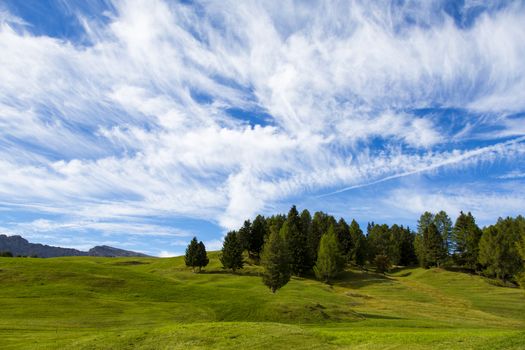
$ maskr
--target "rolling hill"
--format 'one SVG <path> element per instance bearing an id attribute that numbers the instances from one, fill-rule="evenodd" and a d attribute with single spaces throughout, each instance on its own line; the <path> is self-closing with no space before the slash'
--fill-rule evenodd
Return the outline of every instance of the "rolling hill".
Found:
<path id="1" fill-rule="evenodd" d="M 0 337 L 3 349 L 193 349 L 209 348 L 230 349 L 340 349 L 525 349 L 525 294 L 522 289 L 497 287 L 478 276 L 436 269 L 406 268 L 385 276 L 369 272 L 347 270 L 332 287 L 308 278 L 294 278 L 274 295 L 261 283 L 259 266 L 248 266 L 238 274 L 233 275 L 222 270 L 216 253 L 210 253 L 210 264 L 201 275 L 185 269 L 183 257 L 165 259 L 72 257 L 45 259 L 0 258 L 0 309 Z"/>

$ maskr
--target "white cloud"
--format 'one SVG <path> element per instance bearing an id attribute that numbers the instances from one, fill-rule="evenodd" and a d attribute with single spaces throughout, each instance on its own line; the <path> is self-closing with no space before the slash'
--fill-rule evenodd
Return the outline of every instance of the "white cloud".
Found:
<path id="1" fill-rule="evenodd" d="M 492 14 L 483 15 L 469 28 L 459 29 L 451 18 L 436 10 L 436 3 L 421 4 L 409 2 L 401 8 L 357 2 L 305 4 L 301 2 L 237 2 L 205 3 L 193 6 L 157 1 L 115 1 L 116 13 L 109 15 L 109 25 L 81 17 L 91 46 L 31 34 L 28 26 L 16 26 L 12 16 L 4 11 L 0 16 L 0 168 L 0 201 L 10 206 L 75 216 L 71 223 L 32 222 L 28 225 L 46 231 L 46 225 L 95 229 L 105 232 L 174 233 L 162 227 L 143 224 L 126 226 L 120 221 L 149 216 L 188 216 L 217 221 L 225 228 L 237 227 L 246 217 L 290 196 L 336 188 L 348 189 L 390 179 L 450 167 L 467 166 L 523 156 L 523 138 L 501 143 L 498 138 L 524 136 L 522 121 L 507 115 L 525 109 L 525 26 L 525 8 L 515 5 Z M 499 118 L 483 122 L 491 131 L 482 135 L 494 144 L 483 148 L 454 149 L 459 141 L 475 133 L 466 127 L 463 134 L 450 135 L 432 118 L 414 115 L 410 110 L 436 106 L 451 107 L 480 112 L 499 113 Z M 252 126 L 227 114 L 228 107 L 264 111 L 271 115 L 270 125 Z M 405 24 L 405 16 L 417 17 L 419 25 Z M 379 137 L 381 147 L 371 144 Z"/>
<path id="2" fill-rule="evenodd" d="M 498 179 L 509 180 L 525 178 L 525 173 L 524 171 L 514 170 L 502 175 L 501 175 L 497 177 Z"/>
<path id="3" fill-rule="evenodd" d="M 434 190 L 427 188 L 416 187 L 408 188 L 400 188 L 392 191 L 383 202 L 384 205 L 395 208 L 399 211 L 404 212 L 416 217 L 425 211 L 436 212 L 444 210 L 454 218 L 458 215 L 460 211 L 471 211 L 480 225 L 492 224 L 499 217 L 522 215 L 525 207 L 525 194 L 522 190 L 504 191 L 499 191 L 495 188 L 489 191 L 480 189 L 478 185 L 473 188 L 461 188 L 455 186 L 438 190 Z"/>
<path id="4" fill-rule="evenodd" d="M 163 250 L 164 251 L 160 251 L 157 256 L 163 258 L 173 257 L 185 255 L 184 254 L 183 252 L 175 252 Z"/>

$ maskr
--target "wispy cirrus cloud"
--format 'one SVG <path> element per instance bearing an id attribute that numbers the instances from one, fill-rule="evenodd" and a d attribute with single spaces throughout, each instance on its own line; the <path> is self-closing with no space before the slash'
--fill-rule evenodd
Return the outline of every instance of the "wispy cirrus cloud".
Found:
<path id="1" fill-rule="evenodd" d="M 463 168 L 467 173 L 488 165 L 497 173 L 500 163 L 511 163 L 523 158 L 523 116 L 525 96 L 525 8 L 519 3 L 488 6 L 468 2 L 449 14 L 441 1 L 374 4 L 367 2 L 236 2 L 182 4 L 173 2 L 132 0 L 108 2 L 105 9 L 69 6 L 64 10 L 75 15 L 81 32 L 70 38 L 36 34 L 31 23 L 2 8 L 0 18 L 0 146 L 0 200 L 9 210 L 61 214 L 60 224 L 89 223 L 91 229 L 109 233 L 125 219 L 135 225 L 118 229 L 132 233 L 150 230 L 141 218 L 151 216 L 200 218 L 218 223 L 225 229 L 234 228 L 246 218 L 292 198 L 345 191 L 410 175 Z M 444 120 L 432 113 L 437 109 L 456 109 L 454 116 Z"/>

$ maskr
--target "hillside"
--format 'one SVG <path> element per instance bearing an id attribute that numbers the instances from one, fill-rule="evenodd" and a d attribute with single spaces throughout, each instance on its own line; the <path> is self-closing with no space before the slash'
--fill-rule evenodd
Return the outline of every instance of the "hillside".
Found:
<path id="1" fill-rule="evenodd" d="M 135 252 L 107 246 L 97 246 L 92 248 L 87 252 L 82 251 L 75 249 L 58 247 L 29 242 L 21 236 L 16 235 L 12 236 L 0 235 L 0 252 L 9 252 L 16 256 L 32 256 L 44 258 L 54 257 L 75 256 L 92 256 L 115 257 L 133 257 L 135 256 L 146 257 L 147 255 Z"/>
<path id="2" fill-rule="evenodd" d="M 403 269 L 387 276 L 357 271 L 348 271 L 331 287 L 310 279 L 295 278 L 275 295 L 271 294 L 258 277 L 259 267 L 249 266 L 235 276 L 221 270 L 216 253 L 210 253 L 210 264 L 204 273 L 194 274 L 186 269 L 182 258 L 161 259 L 145 258 L 111 258 L 75 257 L 44 259 L 0 258 L 0 279 L 2 286 L 0 297 L 0 337 L 3 349 L 41 348 L 98 349 L 140 348 L 147 349 L 249 348 L 256 349 L 334 349 L 339 348 L 384 349 L 525 349 L 525 293 L 521 289 L 492 286 L 480 277 L 437 269 Z"/>

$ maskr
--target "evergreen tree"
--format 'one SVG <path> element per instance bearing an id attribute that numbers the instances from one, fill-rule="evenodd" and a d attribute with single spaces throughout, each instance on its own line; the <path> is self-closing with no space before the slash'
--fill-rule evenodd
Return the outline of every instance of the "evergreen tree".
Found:
<path id="1" fill-rule="evenodd" d="M 524 219 L 521 215 L 517 217 L 517 218 L 520 234 L 520 238 L 517 244 L 517 247 L 521 257 L 522 261 L 522 269 L 525 269 L 525 217 Z M 521 276 L 520 283 L 523 288 L 525 288 L 525 273 L 522 273 Z"/>
<path id="2" fill-rule="evenodd" d="M 287 244 L 284 238 L 287 229 L 283 226 L 280 232 L 273 230 L 264 246 L 261 262 L 264 267 L 263 282 L 274 293 L 289 282 L 291 276 L 290 261 L 290 256 Z"/>
<path id="3" fill-rule="evenodd" d="M 478 268 L 478 261 L 479 243 L 482 233 L 478 226 L 476 225 L 475 220 L 471 213 L 465 214 L 462 211 L 457 219 L 452 232 L 454 249 L 455 247 L 454 258 L 455 262 L 460 266 L 474 270 Z"/>
<path id="4" fill-rule="evenodd" d="M 418 219 L 418 224 L 417 228 L 418 230 L 418 234 L 422 236 L 425 230 L 431 223 L 435 223 L 435 216 L 431 213 L 427 211 L 425 211 L 421 216 L 419 220 Z"/>
<path id="5" fill-rule="evenodd" d="M 253 222 L 251 226 L 251 234 L 248 239 L 248 250 L 250 257 L 254 258 L 254 259 L 258 260 L 264 243 L 264 239 L 267 235 L 266 229 L 267 231 L 266 222 L 264 216 L 258 215 Z"/>
<path id="6" fill-rule="evenodd" d="M 352 238 L 349 231 L 349 226 L 343 218 L 340 218 L 335 227 L 335 231 L 337 239 L 338 239 L 339 247 L 341 253 L 345 259 L 347 261 L 353 247 L 353 243 Z"/>
<path id="7" fill-rule="evenodd" d="M 423 267 L 427 268 L 428 267 L 426 259 L 425 245 L 424 244 L 423 234 L 418 232 L 415 237 L 414 240 L 414 248 L 417 258 L 417 260 L 420 266 Z"/>
<path id="8" fill-rule="evenodd" d="M 452 236 L 452 221 L 448 215 L 445 211 L 441 211 L 434 216 L 434 222 L 443 240 L 445 250 L 448 256 L 454 249 L 454 246 Z"/>
<path id="9" fill-rule="evenodd" d="M 423 236 L 423 241 L 425 252 L 425 257 L 426 267 L 435 266 L 439 267 L 446 257 L 446 253 L 444 247 L 443 240 L 437 228 L 434 223 L 430 223 L 425 230 Z"/>
<path id="10" fill-rule="evenodd" d="M 266 232 L 265 240 L 268 236 L 271 232 L 275 231 L 279 232 L 284 224 L 286 220 L 286 216 L 282 214 L 277 214 L 279 215 L 273 215 L 270 217 L 266 218 L 266 229 L 265 234 Z"/>
<path id="11" fill-rule="evenodd" d="M 447 256 L 446 245 L 439 229 L 438 226 L 442 228 L 442 233 L 447 231 L 446 213 L 441 212 L 437 218 L 437 220 L 435 215 L 427 211 L 423 213 L 418 221 L 418 231 L 414 239 L 414 249 L 417 256 L 420 266 L 427 268 L 433 266 L 440 266 L 445 260 Z"/>
<path id="12" fill-rule="evenodd" d="M 358 223 L 353 219 L 349 227 L 349 233 L 352 238 L 353 246 L 349 257 L 351 262 L 359 266 L 363 266 L 365 263 L 367 254 L 366 239 Z"/>
<path id="13" fill-rule="evenodd" d="M 387 255 L 391 260 L 392 252 L 392 241 L 389 228 L 387 224 L 379 225 L 372 222 L 368 224 L 367 242 L 369 257 L 368 257 L 370 262 L 374 262 L 376 255 Z"/>
<path id="14" fill-rule="evenodd" d="M 405 228 L 401 225 L 402 234 L 401 238 L 400 253 L 400 259 L 399 264 L 402 266 L 410 266 L 417 263 L 417 258 L 415 250 L 415 236 L 409 228 Z"/>
<path id="15" fill-rule="evenodd" d="M 237 233 L 239 242 L 241 246 L 243 251 L 249 249 L 250 242 L 250 238 L 252 234 L 252 228 L 250 220 L 245 220 L 243 226 L 239 229 Z"/>
<path id="16" fill-rule="evenodd" d="M 197 264 L 199 271 L 200 272 L 202 268 L 208 265 L 209 261 L 204 243 L 201 241 L 198 243 L 196 255 L 197 259 Z"/>
<path id="17" fill-rule="evenodd" d="M 317 278 L 328 284 L 332 278 L 336 276 L 339 271 L 341 258 L 337 240 L 334 230 L 334 226 L 331 225 L 327 233 L 322 236 L 319 246 L 319 249 L 316 263 L 314 267 L 314 271 Z"/>
<path id="18" fill-rule="evenodd" d="M 405 233 L 403 227 L 395 224 L 390 227 L 389 232 L 389 239 L 388 255 L 391 264 L 396 266 L 400 264 L 401 260 L 402 251 L 403 245 L 403 240 L 405 237 Z"/>
<path id="19" fill-rule="evenodd" d="M 310 233 L 310 236 L 308 236 L 307 241 L 308 251 L 311 262 L 316 262 L 318 253 L 320 240 L 323 234 L 327 232 L 331 224 L 332 225 L 337 225 L 334 217 L 327 214 L 319 211 L 314 214 L 312 221 L 312 225 Z"/>
<path id="20" fill-rule="evenodd" d="M 383 273 L 383 274 L 391 268 L 391 263 L 390 258 L 386 255 L 380 254 L 375 256 L 374 260 L 374 264 L 378 273 Z"/>
<path id="21" fill-rule="evenodd" d="M 521 233 L 518 221 L 509 217 L 505 219 L 499 219 L 496 225 L 492 225 L 484 229 L 479 244 L 479 263 L 485 268 L 484 272 L 490 276 L 494 276 L 499 279 L 504 280 L 509 279 L 519 273 L 523 268 L 518 245 L 515 243 L 519 242 Z"/>
<path id="22" fill-rule="evenodd" d="M 194 272 L 196 267 L 198 266 L 198 242 L 196 237 L 193 237 L 188 246 L 185 253 L 185 265 L 192 268 Z"/>
<path id="23" fill-rule="evenodd" d="M 224 268 L 231 269 L 234 274 L 237 269 L 242 269 L 244 263 L 242 255 L 243 249 L 239 241 L 238 236 L 234 231 L 230 231 L 226 236 L 223 243 L 223 246 L 221 251 L 220 260 Z"/>
<path id="24" fill-rule="evenodd" d="M 312 222 L 312 218 L 310 212 L 306 209 L 305 209 L 301 212 L 300 216 L 301 222 L 301 227 L 303 231 L 303 235 L 307 236 L 308 238 L 309 234 L 309 230 L 311 230 Z"/>
<path id="25" fill-rule="evenodd" d="M 519 228 L 520 236 L 517 244 L 518 250 L 521 256 L 525 267 L 525 217 L 524 219 L 521 215 L 516 218 L 517 224 Z"/>
<path id="26" fill-rule="evenodd" d="M 300 217 L 301 219 L 301 225 L 302 233 L 306 238 L 306 263 L 305 270 L 311 270 L 315 263 L 314 261 L 308 245 L 309 240 L 312 235 L 312 218 L 310 212 L 305 208 L 301 213 Z"/>
<path id="27" fill-rule="evenodd" d="M 289 248 L 291 261 L 290 262 L 292 274 L 299 276 L 308 270 L 308 262 L 307 237 L 303 233 L 301 225 L 301 219 L 295 206 L 293 205 L 288 214 L 286 222 L 287 226 L 285 239 Z"/>

